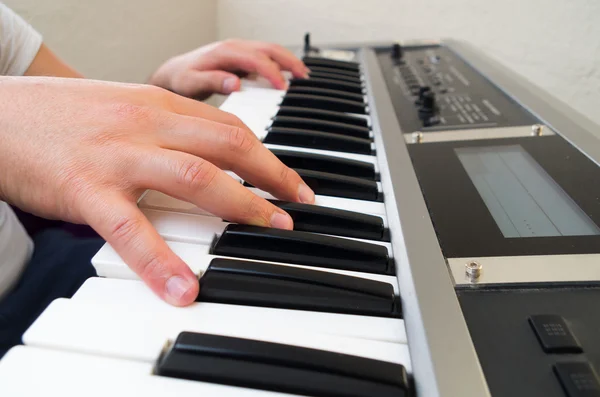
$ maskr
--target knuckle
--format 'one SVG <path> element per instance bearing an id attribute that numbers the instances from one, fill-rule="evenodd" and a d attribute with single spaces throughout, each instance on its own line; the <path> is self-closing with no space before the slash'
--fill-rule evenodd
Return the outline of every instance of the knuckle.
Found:
<path id="1" fill-rule="evenodd" d="M 151 109 L 145 106 L 132 103 L 119 103 L 114 105 L 113 111 L 117 118 L 135 122 L 148 121 L 152 118 L 152 114 Z"/>
<path id="2" fill-rule="evenodd" d="M 165 260 L 159 255 L 153 252 L 149 251 L 143 255 L 134 266 L 134 269 L 142 279 L 146 280 L 150 280 L 162 278 L 166 277 L 169 269 L 165 265 Z"/>
<path id="3" fill-rule="evenodd" d="M 218 173 L 218 169 L 216 167 L 204 160 L 198 158 L 198 160 L 186 162 L 181 165 L 178 177 L 181 184 L 193 190 L 208 190 L 213 185 Z"/>
<path id="4" fill-rule="evenodd" d="M 111 236 L 116 240 L 123 242 L 127 244 L 131 242 L 135 237 L 138 233 L 141 228 L 141 219 L 127 217 L 117 220 L 113 226 L 110 232 Z"/>
<path id="5" fill-rule="evenodd" d="M 288 181 L 289 179 L 292 175 L 292 170 L 288 167 L 284 165 L 282 165 L 279 176 L 279 184 L 281 185 L 285 185 Z"/>
<path id="6" fill-rule="evenodd" d="M 265 200 L 257 196 L 252 194 L 249 198 L 247 203 L 244 207 L 244 214 L 245 219 L 255 219 L 259 218 L 262 224 L 270 224 L 270 219 L 269 212 L 265 206 Z"/>
<path id="7" fill-rule="evenodd" d="M 228 129 L 227 138 L 227 145 L 230 151 L 237 153 L 244 154 L 250 152 L 255 146 L 256 142 L 253 138 L 248 131 L 243 128 L 237 127 L 233 127 Z"/>

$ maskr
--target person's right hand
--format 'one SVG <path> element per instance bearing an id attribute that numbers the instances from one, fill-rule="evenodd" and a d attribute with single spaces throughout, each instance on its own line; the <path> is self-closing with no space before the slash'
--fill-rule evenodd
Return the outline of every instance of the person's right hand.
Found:
<path id="1" fill-rule="evenodd" d="M 256 186 L 288 201 L 314 202 L 314 194 L 295 172 L 281 163 L 237 117 L 199 102 L 181 97 L 156 87 L 85 80 L 41 77 L 1 77 L 0 82 L 0 198 L 27 211 L 50 218 L 88 224 L 110 243 L 129 266 L 162 298 L 174 305 L 190 304 L 198 294 L 198 280 L 185 263 L 173 253 L 136 206 L 136 201 L 145 189 L 154 189 L 195 204 L 218 216 L 235 222 L 289 229 L 293 227 L 292 219 L 285 212 L 252 193 L 221 170 L 231 170 Z"/>

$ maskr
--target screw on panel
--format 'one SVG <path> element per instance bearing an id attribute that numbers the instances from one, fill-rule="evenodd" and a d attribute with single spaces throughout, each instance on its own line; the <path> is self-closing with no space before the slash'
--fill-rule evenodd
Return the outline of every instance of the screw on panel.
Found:
<path id="1" fill-rule="evenodd" d="M 543 134 L 543 126 L 539 124 L 536 124 L 532 125 L 532 135 L 535 136 L 542 136 Z"/>
<path id="2" fill-rule="evenodd" d="M 480 277 L 482 269 L 482 265 L 479 263 L 475 261 L 470 261 L 465 264 L 466 274 L 467 278 L 472 282 L 474 282 Z"/>
<path id="3" fill-rule="evenodd" d="M 412 135 L 412 142 L 415 143 L 422 143 L 423 139 L 423 133 L 419 132 L 414 132 Z"/>

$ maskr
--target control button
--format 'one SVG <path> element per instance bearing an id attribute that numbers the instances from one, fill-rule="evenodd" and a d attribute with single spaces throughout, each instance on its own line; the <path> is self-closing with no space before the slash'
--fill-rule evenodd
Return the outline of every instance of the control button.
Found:
<path id="1" fill-rule="evenodd" d="M 593 368 L 588 362 L 562 362 L 554 365 L 554 371 L 565 391 L 568 397 L 600 397 L 600 384 Z"/>
<path id="2" fill-rule="evenodd" d="M 558 315 L 534 315 L 529 317 L 529 321 L 543 349 L 547 353 L 580 353 L 583 351 L 581 347 L 570 330 L 564 319 Z"/>
<path id="3" fill-rule="evenodd" d="M 395 43 L 394 45 L 393 43 L 391 55 L 393 59 L 398 61 L 402 59 L 403 55 L 403 49 L 399 43 Z"/>
<path id="4" fill-rule="evenodd" d="M 425 91 L 421 97 L 421 108 L 420 110 L 424 112 L 434 112 L 436 104 L 435 95 L 435 93 L 431 91 Z"/>

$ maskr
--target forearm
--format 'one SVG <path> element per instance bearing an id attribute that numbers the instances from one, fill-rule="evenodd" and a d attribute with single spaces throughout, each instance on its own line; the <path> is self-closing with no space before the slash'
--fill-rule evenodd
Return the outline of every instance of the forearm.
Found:
<path id="1" fill-rule="evenodd" d="M 66 77 L 81 78 L 84 76 L 69 66 L 60 59 L 44 44 L 42 44 L 36 56 L 24 75 L 27 76 L 43 76 Z"/>

